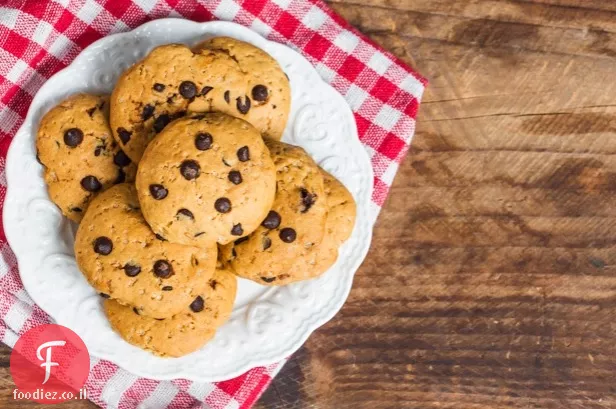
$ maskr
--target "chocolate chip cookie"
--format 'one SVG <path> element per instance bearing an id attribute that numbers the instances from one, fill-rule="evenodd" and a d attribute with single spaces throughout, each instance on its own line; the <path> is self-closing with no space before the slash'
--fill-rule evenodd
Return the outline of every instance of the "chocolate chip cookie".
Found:
<path id="1" fill-rule="evenodd" d="M 225 244 L 249 234 L 257 228 L 272 206 L 276 188 L 276 172 L 268 150 L 257 130 L 247 122 L 221 113 L 191 115 L 173 122 L 149 144 L 139 165 L 136 185 L 144 217 L 155 232 L 169 241 L 191 245 L 209 246 L 214 242 Z"/>
<path id="2" fill-rule="evenodd" d="M 247 79 L 236 61 L 227 54 L 219 51 L 205 50 L 196 54 L 184 45 L 172 44 L 157 47 L 143 60 L 134 65 L 121 76 L 114 89 L 111 98 L 111 127 L 116 139 L 126 153 L 134 162 L 138 163 L 148 143 L 172 121 L 183 116 L 189 111 L 228 111 L 235 112 L 242 110 L 247 101 Z"/>
<path id="3" fill-rule="evenodd" d="M 117 185 L 104 192 L 93 200 L 77 231 L 75 241 L 75 252 L 77 264 L 92 286 L 97 290 L 122 304 L 129 305 L 139 314 L 159 318 L 166 318 L 177 314 L 204 292 L 215 270 L 217 254 L 216 245 L 196 247 L 170 243 L 156 237 L 147 224 L 142 215 L 134 186 L 126 183 Z"/>
<path id="4" fill-rule="evenodd" d="M 213 276 L 209 281 L 204 293 L 185 306 L 183 311 L 170 318 L 159 320 L 138 314 L 129 306 L 124 306 L 113 300 L 105 300 L 104 309 L 112 327 L 128 342 L 141 348 L 160 356 L 177 357 L 191 353 L 200 348 L 214 336 L 217 328 L 227 320 L 232 310 L 237 288 L 237 281 L 234 275 L 220 262 Z"/>
<path id="5" fill-rule="evenodd" d="M 80 94 L 70 97 L 49 111 L 42 119 L 38 130 L 36 143 L 38 158 L 45 168 L 44 177 L 51 199 L 61 210 L 64 215 L 77 223 L 81 220 L 91 200 L 99 193 L 116 183 L 134 181 L 136 167 L 122 150 L 117 146 L 110 129 L 108 119 L 108 97 Z"/>
<path id="6" fill-rule="evenodd" d="M 338 249 L 350 236 L 355 225 L 356 213 L 356 204 L 351 194 L 342 183 L 326 171 L 321 170 L 324 178 L 324 185 L 328 211 L 325 224 L 325 232 L 323 240 L 316 246 L 315 251 L 317 255 L 315 264 L 306 263 L 307 258 L 297 258 L 294 269 L 307 272 L 307 277 L 316 277 L 327 271 L 336 261 L 338 257 Z"/>
<path id="7" fill-rule="evenodd" d="M 276 60 L 264 51 L 251 44 L 228 37 L 215 37 L 200 44 L 195 48 L 199 50 L 212 50 L 224 52 L 236 60 L 240 68 L 247 76 L 249 92 L 243 103 L 244 109 L 228 113 L 239 117 L 248 121 L 261 131 L 264 136 L 277 140 L 281 138 L 286 125 L 291 103 L 291 91 L 288 78 Z"/>
<path id="8" fill-rule="evenodd" d="M 322 241 L 325 230 L 325 222 L 328 208 L 324 187 L 323 175 L 317 165 L 302 148 L 267 139 L 266 143 L 270 151 L 276 170 L 277 190 L 273 206 L 257 229 L 247 237 L 239 239 L 221 248 L 222 256 L 230 262 L 231 266 L 237 275 L 267 285 L 280 285 L 312 277 L 313 272 L 309 270 L 297 270 L 295 266 L 298 259 L 307 264 L 313 266 L 317 263 L 318 253 L 315 249 Z"/>

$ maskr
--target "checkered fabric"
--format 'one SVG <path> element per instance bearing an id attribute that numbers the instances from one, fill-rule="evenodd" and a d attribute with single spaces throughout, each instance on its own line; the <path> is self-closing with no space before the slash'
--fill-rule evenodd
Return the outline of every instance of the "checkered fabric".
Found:
<path id="1" fill-rule="evenodd" d="M 222 20 L 233 21 L 251 28 L 269 39 L 286 44 L 300 52 L 313 63 L 320 75 L 346 98 L 354 113 L 360 138 L 371 158 L 375 175 L 372 202 L 372 215 L 375 219 L 384 201 L 400 162 L 407 151 L 415 128 L 415 119 L 426 80 L 389 53 L 385 52 L 357 31 L 319 0 L 218 0 L 200 1 L 168 0 L 75 0 L 36 1 L 0 0 L 0 206 L 4 201 L 6 182 L 4 171 L 6 154 L 12 138 L 22 123 L 33 97 L 42 84 L 54 73 L 67 66 L 82 49 L 94 41 L 108 34 L 132 29 L 149 20 L 165 17 L 181 17 L 196 21 Z M 198 383 L 185 380 L 157 381 L 138 377 L 119 368 L 114 364 L 93 357 L 87 386 L 90 399 L 103 408 L 182 408 L 245 409 L 251 407 L 284 363 L 253 369 L 238 378 L 218 383 Z M 7 242 L 0 224 L 0 338 L 11 347 L 19 336 L 32 327 L 49 322 L 49 317 L 36 306 L 25 291 L 19 277 L 16 260 Z"/>

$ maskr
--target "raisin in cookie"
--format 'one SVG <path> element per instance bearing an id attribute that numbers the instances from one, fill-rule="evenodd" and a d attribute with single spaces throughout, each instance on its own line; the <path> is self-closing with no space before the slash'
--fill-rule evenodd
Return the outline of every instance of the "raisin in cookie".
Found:
<path id="1" fill-rule="evenodd" d="M 134 180 L 136 167 L 118 146 L 113 138 L 108 121 L 108 97 L 79 94 L 70 97 L 52 109 L 42 118 L 37 135 L 37 148 L 38 158 L 45 168 L 44 176 L 51 199 L 70 220 L 80 222 L 91 200 L 100 192 L 117 183 Z"/>
<path id="2" fill-rule="evenodd" d="M 258 228 L 251 234 L 221 248 L 223 258 L 229 262 L 237 275 L 263 284 L 280 285 L 310 277 L 310 271 L 298 271 L 294 267 L 299 259 L 310 265 L 316 265 L 318 254 L 315 249 L 323 239 L 327 212 L 327 201 L 325 196 L 323 176 L 318 166 L 306 153 L 302 148 L 271 140 L 265 141 L 270 150 L 277 173 L 277 190 L 273 206 Z"/>
<path id="3" fill-rule="evenodd" d="M 154 136 L 173 120 L 183 116 L 188 111 L 224 111 L 236 112 L 246 104 L 247 81 L 237 62 L 222 52 L 205 50 L 196 54 L 184 45 L 173 44 L 157 47 L 143 60 L 134 65 L 121 76 L 114 89 L 111 98 L 111 127 L 117 140 L 130 158 L 138 164 L 147 145 Z"/>
<path id="4" fill-rule="evenodd" d="M 286 125 L 291 103 L 291 91 L 288 78 L 276 60 L 261 49 L 251 44 L 228 37 L 215 37 L 200 44 L 195 48 L 199 50 L 213 50 L 225 52 L 237 61 L 242 71 L 247 75 L 249 95 L 245 100 L 246 112 L 228 112 L 231 114 L 246 120 L 260 130 L 264 136 L 274 139 L 280 140 Z"/>
<path id="5" fill-rule="evenodd" d="M 105 300 L 104 309 L 112 327 L 128 342 L 141 348 L 160 356 L 177 357 L 188 354 L 200 348 L 214 336 L 217 328 L 227 320 L 232 310 L 237 288 L 237 281 L 234 275 L 223 265 L 219 264 L 204 293 L 193 300 L 189 305 L 185 306 L 185 310 L 169 318 L 161 320 L 140 315 L 129 306 L 124 306 L 113 300 Z"/>
<path id="6" fill-rule="evenodd" d="M 247 122 L 221 113 L 194 114 L 173 122 L 149 144 L 139 165 L 136 185 L 143 214 L 154 232 L 172 242 L 209 247 L 213 241 L 224 244 L 249 234 L 257 228 L 270 209 L 274 199 L 276 184 L 276 172 L 268 150 L 257 130 Z"/>
<path id="7" fill-rule="evenodd" d="M 200 248 L 170 243 L 156 237 L 141 215 L 136 190 L 132 184 L 119 184 L 102 193 L 92 202 L 77 231 L 75 241 L 75 251 L 77 263 L 80 269 L 94 288 L 123 304 L 129 305 L 141 314 L 157 318 L 168 318 L 180 312 L 207 288 L 208 282 L 215 270 L 217 254 L 216 244 Z"/>

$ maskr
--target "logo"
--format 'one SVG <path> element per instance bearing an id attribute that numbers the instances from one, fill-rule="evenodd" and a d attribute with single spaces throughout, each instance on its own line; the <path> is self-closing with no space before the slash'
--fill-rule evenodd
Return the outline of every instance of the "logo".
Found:
<path id="1" fill-rule="evenodd" d="M 66 343 L 66 341 L 51 341 L 45 343 L 38 347 L 37 351 L 37 355 L 38 359 L 42 361 L 43 359 L 41 355 L 41 350 L 47 349 L 47 352 L 45 362 L 40 366 L 45 367 L 45 378 L 43 384 L 47 383 L 49 379 L 51 372 L 51 367 L 60 365 L 56 362 L 51 362 L 51 357 L 52 347 L 57 346 L 64 346 Z"/>
<path id="2" fill-rule="evenodd" d="M 86 393 L 83 387 L 89 374 L 90 362 L 89 354 L 85 345 L 79 336 L 71 330 L 63 326 L 52 324 L 46 324 L 31 329 L 18 339 L 10 356 L 10 371 L 16 386 L 14 393 L 14 399 L 27 399 L 42 403 L 58 403 L 70 400 L 86 398 Z"/>

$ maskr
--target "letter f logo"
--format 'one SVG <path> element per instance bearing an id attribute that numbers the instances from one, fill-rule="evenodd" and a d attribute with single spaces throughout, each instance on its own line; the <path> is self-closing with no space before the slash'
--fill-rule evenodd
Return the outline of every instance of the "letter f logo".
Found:
<path id="1" fill-rule="evenodd" d="M 66 343 L 66 341 L 49 341 L 39 346 L 36 353 L 37 357 L 40 361 L 46 361 L 39 366 L 45 367 L 45 378 L 42 384 L 45 384 L 49 379 L 51 372 L 51 367 L 55 366 L 59 366 L 59 364 L 51 361 L 52 347 L 59 346 L 64 346 Z M 46 349 L 46 359 L 42 358 L 41 351 Z"/>

